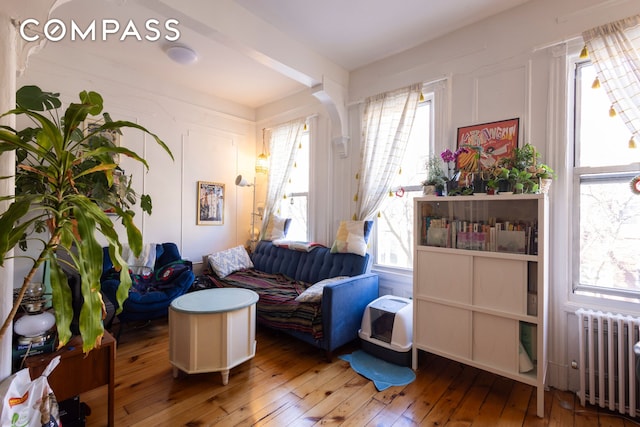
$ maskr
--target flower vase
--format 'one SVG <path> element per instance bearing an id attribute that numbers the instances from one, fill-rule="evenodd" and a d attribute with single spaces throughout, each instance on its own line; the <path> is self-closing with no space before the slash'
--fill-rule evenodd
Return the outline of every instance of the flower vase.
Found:
<path id="1" fill-rule="evenodd" d="M 540 179 L 539 188 L 539 192 L 543 194 L 547 194 L 549 190 L 552 182 L 552 179 L 548 178 L 542 178 Z"/>
<path id="2" fill-rule="evenodd" d="M 436 186 L 434 185 L 424 185 L 423 188 L 423 195 L 435 195 L 436 193 Z"/>

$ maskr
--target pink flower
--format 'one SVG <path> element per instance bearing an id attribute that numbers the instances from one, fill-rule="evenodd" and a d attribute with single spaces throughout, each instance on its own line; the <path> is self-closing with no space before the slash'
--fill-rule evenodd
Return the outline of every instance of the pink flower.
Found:
<path id="1" fill-rule="evenodd" d="M 447 166 L 449 170 L 450 180 L 455 176 L 455 173 L 451 173 L 455 170 L 456 163 L 458 156 L 462 153 L 467 153 L 471 150 L 464 146 L 459 148 L 454 152 L 449 149 L 444 150 L 441 154 L 442 160 L 447 163 Z M 453 166 L 452 168 L 451 162 L 453 162 Z"/>
<path id="2" fill-rule="evenodd" d="M 441 153 L 441 159 L 447 163 L 448 163 L 456 160 L 457 156 L 449 149 L 447 149 Z"/>

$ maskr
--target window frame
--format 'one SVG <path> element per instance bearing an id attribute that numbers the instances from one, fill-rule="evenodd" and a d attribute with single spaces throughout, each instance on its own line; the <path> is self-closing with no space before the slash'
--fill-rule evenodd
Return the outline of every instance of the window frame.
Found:
<path id="1" fill-rule="evenodd" d="M 308 146 L 307 153 L 309 157 L 308 161 L 309 167 L 307 171 L 308 179 L 307 192 L 295 192 L 285 193 L 287 198 L 306 197 L 306 235 L 303 241 L 310 241 L 311 231 L 311 220 L 310 216 L 311 212 L 310 206 L 311 200 L 310 198 L 312 182 L 311 166 L 312 152 L 312 128 L 307 122 L 307 128 L 303 131 L 303 135 L 301 142 L 304 140 L 304 135 L 307 134 L 307 139 L 306 143 Z M 280 200 L 279 210 L 282 211 L 282 203 L 290 203 L 284 200 Z"/>
<path id="2" fill-rule="evenodd" d="M 591 63 L 589 60 L 580 59 L 575 51 L 569 58 L 570 91 L 568 95 L 570 118 L 569 153 L 570 163 L 571 201 L 569 217 L 572 219 L 570 249 L 570 279 L 572 299 L 601 304 L 603 299 L 609 301 L 612 306 L 629 303 L 634 304 L 640 301 L 640 291 L 625 290 L 618 288 L 608 288 L 584 284 L 580 284 L 580 206 L 581 184 L 601 180 L 610 181 L 623 178 L 632 178 L 637 175 L 640 167 L 640 163 L 631 163 L 627 165 L 597 166 L 582 166 L 577 164 L 580 157 L 580 130 L 581 126 L 579 108 L 582 102 L 581 97 L 581 84 L 579 68 Z"/>
<path id="3" fill-rule="evenodd" d="M 378 263 L 378 219 L 376 218 L 372 232 L 371 244 L 372 266 L 373 271 L 385 276 L 392 281 L 399 282 L 404 282 L 408 279 L 412 282 L 413 272 L 413 265 L 409 267 L 401 267 Z M 429 140 L 427 152 L 427 159 L 435 150 L 435 110 L 437 107 L 435 104 L 435 95 L 432 91 L 423 94 L 424 100 L 420 101 L 419 105 L 429 103 L 431 104 L 429 118 L 430 122 L 429 131 Z M 418 192 L 422 193 L 423 189 L 421 184 L 413 184 L 411 185 L 403 185 L 390 189 L 394 192 L 404 188 L 405 196 L 412 192 Z M 416 237 L 412 235 L 412 252 L 413 250 L 413 243 Z"/>

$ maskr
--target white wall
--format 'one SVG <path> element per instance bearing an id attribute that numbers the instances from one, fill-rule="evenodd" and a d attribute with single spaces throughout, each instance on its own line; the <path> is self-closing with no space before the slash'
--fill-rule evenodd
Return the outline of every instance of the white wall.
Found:
<path id="1" fill-rule="evenodd" d="M 104 97 L 105 110 L 115 119 L 129 120 L 138 123 L 158 135 L 171 148 L 175 161 L 150 137 L 135 129 L 125 129 L 120 143 L 138 153 L 148 161 L 150 167 L 148 171 L 139 163 L 124 157 L 121 165 L 127 174 L 133 174 L 134 186 L 139 193 L 150 194 L 153 202 L 152 216 L 137 210 L 136 223 L 141 229 L 145 243 L 175 242 L 185 257 L 190 259 L 199 267 L 202 255 L 243 243 L 248 237 L 248 227 L 239 226 L 238 216 L 242 221 L 251 208 L 251 192 L 239 192 L 234 182 L 237 174 L 245 172 L 249 163 L 255 158 L 255 132 L 254 111 L 215 99 L 203 98 L 200 94 L 186 92 L 137 74 L 115 64 L 102 63 L 96 58 L 76 58 L 75 53 L 49 43 L 43 51 L 31 57 L 26 72 L 18 80 L 18 87 L 28 84 L 38 84 L 43 90 L 60 92 L 64 103 L 78 101 L 77 94 L 83 90 L 94 90 Z M 196 225 L 197 181 L 211 181 L 225 184 L 226 197 L 223 226 Z M 30 266 L 27 260 L 17 260 L 15 268 L 15 287 Z"/>

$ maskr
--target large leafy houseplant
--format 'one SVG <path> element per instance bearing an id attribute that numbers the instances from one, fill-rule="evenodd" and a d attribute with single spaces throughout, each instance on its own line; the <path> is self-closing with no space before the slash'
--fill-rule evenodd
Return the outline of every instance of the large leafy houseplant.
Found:
<path id="1" fill-rule="evenodd" d="M 60 346 L 66 344 L 71 336 L 70 326 L 73 315 L 71 290 L 67 284 L 67 279 L 59 264 L 56 252 L 63 248 L 70 256 L 71 262 L 82 278 L 81 291 L 84 300 L 79 318 L 79 327 L 83 342 L 83 351 L 88 352 L 99 344 L 104 333 L 103 320 L 105 308 L 100 291 L 100 277 L 102 269 L 102 247 L 95 235 L 98 230 L 107 242 L 111 259 L 120 272 L 121 285 L 118 290 L 117 298 L 120 308 L 127 297 L 131 282 L 126 262 L 121 255 L 123 245 L 114 226 L 114 220 L 120 220 L 126 231 L 127 243 L 137 257 L 142 250 L 142 234 L 133 222 L 134 213 L 129 207 L 138 200 L 128 180 L 114 181 L 114 172 L 119 169 L 114 156 L 124 155 L 140 162 L 148 169 L 147 161 L 127 148 L 116 146 L 103 136 L 107 132 L 118 132 L 123 128 L 136 128 L 148 134 L 173 158 L 170 150 L 160 138 L 135 122 L 113 121 L 107 112 L 103 113 L 103 99 L 98 93 L 84 91 L 79 94 L 80 103 L 70 103 L 60 117 L 61 102 L 57 93 L 45 92 L 35 86 L 25 86 L 16 93 L 16 108 L 4 113 L 1 117 L 13 114 L 28 118 L 32 125 L 19 130 L 6 126 L 0 126 L 0 153 L 11 151 L 16 152 L 16 196 L 3 195 L 0 199 L 11 202 L 7 210 L 0 215 L 0 267 L 14 247 L 39 239 L 38 234 L 44 230 L 43 224 L 48 224 L 48 233 L 41 250 L 33 260 L 32 268 L 25 277 L 12 310 L 0 330 L 0 337 L 4 336 L 16 313 L 29 284 L 43 262 L 49 261 L 52 301 Z M 88 130 L 82 128 L 87 117 L 96 117 L 104 121 Z M 146 195 L 140 199 L 143 210 L 150 212 L 150 199 Z M 112 213 L 107 215 L 104 208 L 109 208 Z"/>

